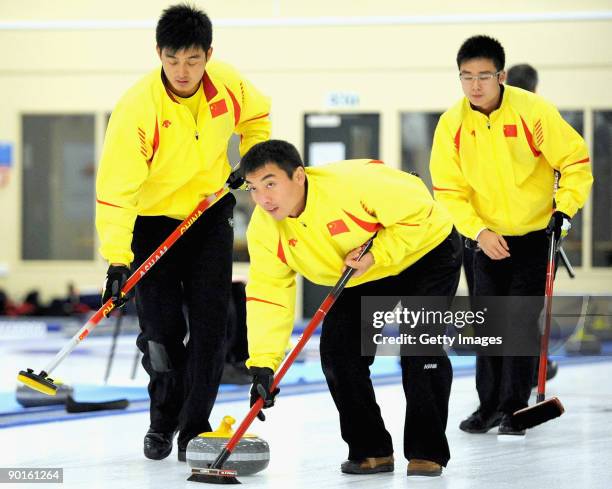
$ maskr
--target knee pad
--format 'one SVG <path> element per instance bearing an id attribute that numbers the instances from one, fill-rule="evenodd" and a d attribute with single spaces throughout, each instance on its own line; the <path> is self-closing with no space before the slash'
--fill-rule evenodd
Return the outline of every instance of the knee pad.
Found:
<path id="1" fill-rule="evenodd" d="M 172 370 L 172 365 L 169 358 L 168 354 L 164 345 L 151 340 L 148 340 L 147 344 L 149 359 L 152 369 L 157 372 L 162 373 L 168 372 Z"/>

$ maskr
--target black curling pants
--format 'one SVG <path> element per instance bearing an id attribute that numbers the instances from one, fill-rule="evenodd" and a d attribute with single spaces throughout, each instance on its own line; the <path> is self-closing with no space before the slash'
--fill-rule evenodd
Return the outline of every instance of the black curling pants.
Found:
<path id="1" fill-rule="evenodd" d="M 512 334 L 538 337 L 538 320 L 544 301 L 543 297 L 545 292 L 548 244 L 548 237 L 543 230 L 529 233 L 523 236 L 512 236 L 504 237 L 509 247 L 511 256 L 502 260 L 491 260 L 483 251 L 476 251 L 474 259 L 474 296 L 515 296 L 519 302 L 521 296 L 542 296 L 542 301 L 525 301 L 524 306 L 508 311 L 509 326 L 507 330 Z M 494 356 L 478 355 L 476 367 L 476 385 L 480 402 L 480 409 L 486 416 L 498 410 L 507 415 L 527 406 L 537 363 L 537 356 Z"/>
<path id="2" fill-rule="evenodd" d="M 228 308 L 231 286 L 233 237 L 232 216 L 236 199 L 229 193 L 205 212 L 148 272 L 136 286 L 136 304 L 141 331 L 136 343 L 144 355 L 142 363 L 150 378 L 148 388 L 150 399 L 150 427 L 156 431 L 169 432 L 179 429 L 179 446 L 185 446 L 191 438 L 202 432 L 211 431 L 209 416 L 215 401 L 223 369 Z M 162 216 L 144 217 L 139 215 L 135 224 L 132 244 L 135 270 L 176 228 L 181 221 Z"/>
<path id="3" fill-rule="evenodd" d="M 345 289 L 332 307 L 323 324 L 320 342 L 322 367 L 332 396 L 339 413 L 342 439 L 348 444 L 350 460 L 388 456 L 393 453 L 391 436 L 385 427 L 370 378 L 370 369 L 375 357 L 361 355 L 361 296 L 448 296 L 450 301 L 456 291 L 460 274 L 462 249 L 459 234 L 454 230 L 443 242 L 415 263 L 396 276 L 389 277 Z M 450 452 L 445 432 L 448 414 L 448 404 L 452 380 L 452 366 L 442 348 L 435 356 L 401 356 L 402 382 L 406 405 L 404 428 L 404 454 L 407 459 L 419 458 L 434 461 L 445 466 L 450 458 Z"/>

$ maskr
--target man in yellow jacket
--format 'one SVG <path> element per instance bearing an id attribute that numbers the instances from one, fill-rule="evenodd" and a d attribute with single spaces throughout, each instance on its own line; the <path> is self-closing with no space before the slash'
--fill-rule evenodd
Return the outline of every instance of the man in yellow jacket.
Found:
<path id="1" fill-rule="evenodd" d="M 503 85 L 505 56 L 503 48 L 498 41 L 486 36 L 474 36 L 465 41 L 457 55 L 459 76 L 465 97 L 442 115 L 435 132 L 430 165 L 435 199 L 448 209 L 459 232 L 477 243 L 478 249 L 474 259 L 474 296 L 544 296 L 548 237 L 553 232 L 557 240 L 568 227 L 571 219 L 586 200 L 592 183 L 590 160 L 584 140 L 562 118 L 555 107 L 536 94 L 518 88 Z M 527 406 L 536 362 L 534 357 L 498 357 L 479 355 L 477 359 L 476 384 L 481 406 L 460 424 L 460 429 L 470 433 L 483 433 L 498 425 L 500 435 L 523 435 L 524 431 L 512 425 L 511 413 Z M 527 336 L 537 332 L 538 308 L 526 307 L 511 318 L 513 334 Z M 553 195 L 555 169 L 560 173 L 559 190 Z"/>
<path id="2" fill-rule="evenodd" d="M 269 101 L 231 67 L 212 60 L 212 25 L 206 14 L 185 4 L 167 8 L 159 20 L 156 31 L 157 51 L 162 65 L 140 80 L 125 93 L 113 111 L 108 127 L 97 177 L 96 223 L 102 256 L 109 262 L 103 301 L 113 298 L 118 306 L 125 300 L 119 293 L 130 274 L 130 264 L 134 270 L 161 244 L 202 199 L 222 188 L 232 171 L 227 156 L 228 141 L 233 133 L 240 134 L 242 155 L 256 143 L 268 139 L 270 134 Z M 211 430 L 208 418 L 215 400 L 223 368 L 228 302 L 230 297 L 233 241 L 232 217 L 235 198 L 227 193 L 201 216 L 136 286 L 136 302 L 141 332 L 136 343 L 143 353 L 143 366 L 149 375 L 150 427 L 144 439 L 144 455 L 151 459 L 164 459 L 171 452 L 174 434 L 178 431 L 178 460 L 184 460 L 186 443 L 198 433 Z M 188 330 L 190 339 L 184 344 Z"/>
<path id="3" fill-rule="evenodd" d="M 254 146 L 241 160 L 241 169 L 256 206 L 247 231 L 248 247 L 251 261 L 247 286 L 247 316 L 250 372 L 254 375 L 251 403 L 255 402 L 261 392 L 268 393 L 264 399 L 265 408 L 273 404 L 275 393 L 269 393 L 274 372 L 282 361 L 294 323 L 296 273 L 317 284 L 331 286 L 337 282 L 345 265 L 357 270 L 323 322 L 320 344 L 321 362 L 329 388 L 340 415 L 341 434 L 349 447 L 348 460 L 340 466 L 344 473 L 363 474 L 394 470 L 392 438 L 385 428 L 372 386 L 369 369 L 374 357 L 361 355 L 360 296 L 434 295 L 452 298 L 457 288 L 461 262 L 459 238 L 445 209 L 434 201 L 419 177 L 388 167 L 378 160 L 351 160 L 305 169 L 298 151 L 289 142 L 272 140 Z M 403 386 L 407 402 L 404 438 L 404 453 L 409 462 L 408 475 L 440 475 L 450 456 L 445 432 L 452 375 L 450 362 L 440 347 L 439 356 L 402 357 Z M 359 247 L 377 232 L 371 251 L 355 261 Z"/>

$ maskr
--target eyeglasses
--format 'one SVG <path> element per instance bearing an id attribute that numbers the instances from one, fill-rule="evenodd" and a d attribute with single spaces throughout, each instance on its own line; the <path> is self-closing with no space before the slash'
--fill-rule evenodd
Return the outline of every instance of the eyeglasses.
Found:
<path id="1" fill-rule="evenodd" d="M 498 76 L 502 71 L 497 72 L 493 73 L 490 72 L 480 73 L 476 75 L 465 73 L 459 73 L 459 77 L 462 82 L 471 82 L 474 80 L 485 82 L 489 81 Z"/>

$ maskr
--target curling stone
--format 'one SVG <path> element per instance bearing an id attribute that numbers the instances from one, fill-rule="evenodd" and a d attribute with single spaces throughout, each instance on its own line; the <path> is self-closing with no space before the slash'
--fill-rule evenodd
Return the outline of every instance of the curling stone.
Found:
<path id="1" fill-rule="evenodd" d="M 73 395 L 74 391 L 73 387 L 62 383 L 56 379 L 54 379 L 54 383 L 58 386 L 56 393 L 57 394 L 52 396 L 42 393 L 24 385 L 18 385 L 16 392 L 16 401 L 24 407 L 34 407 L 54 405 L 61 405 L 66 403 L 68 397 Z"/>
<path id="2" fill-rule="evenodd" d="M 217 429 L 212 432 L 202 433 L 189 441 L 186 451 L 186 460 L 191 468 L 207 468 L 213 463 L 234 433 L 231 426 L 236 422 L 232 416 L 225 416 Z M 239 476 L 255 474 L 266 468 L 269 463 L 269 447 L 266 441 L 252 434 L 246 433 L 237 444 L 228 460 L 223 465 L 223 469 L 235 470 Z"/>
<path id="3" fill-rule="evenodd" d="M 592 334 L 586 333 L 582 330 L 575 335 L 569 338 L 565 345 L 566 352 L 570 355 L 600 355 L 602 350 L 602 344 L 598 337 Z"/>
<path id="4" fill-rule="evenodd" d="M 610 321 L 604 320 L 604 317 L 598 317 L 593 320 L 590 328 L 592 333 L 596 336 L 602 341 L 608 341 L 612 340 L 612 324 L 610 324 Z M 603 313 L 607 319 L 611 316 L 610 312 L 610 306 L 607 311 L 603 312 Z"/>

